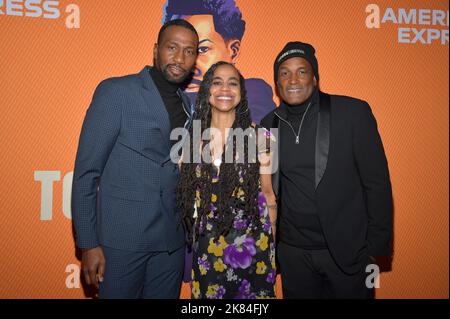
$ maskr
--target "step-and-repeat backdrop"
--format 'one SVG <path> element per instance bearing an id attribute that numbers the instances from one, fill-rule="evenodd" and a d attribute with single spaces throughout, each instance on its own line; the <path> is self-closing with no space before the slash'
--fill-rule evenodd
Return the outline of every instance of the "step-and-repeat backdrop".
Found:
<path id="1" fill-rule="evenodd" d="M 445 0 L 351 0 L 339 1 L 209 0 L 217 10 L 214 18 L 191 9 L 190 15 L 200 15 L 197 26 L 208 30 L 203 36 L 216 39 L 202 48 L 203 65 L 221 55 L 232 59 L 246 77 L 260 78 L 273 87 L 273 60 L 286 42 L 296 40 L 312 43 L 316 48 L 320 67 L 321 87 L 326 92 L 357 97 L 369 102 L 377 119 L 389 162 L 394 195 L 395 213 L 394 260 L 378 277 L 376 298 L 449 298 L 449 244 L 449 159 L 449 2 Z M 0 213 L 0 298 L 84 298 L 90 294 L 80 282 L 80 263 L 74 243 L 70 209 L 72 173 L 81 125 L 96 85 L 107 77 L 136 73 L 145 65 L 151 65 L 157 33 L 167 13 L 165 0 L 113 0 L 103 1 L 81 0 L 0 0 L 0 151 Z M 226 41 L 235 32 L 244 34 L 232 51 L 226 52 Z M 184 284 L 181 297 L 189 297 L 189 287 Z M 239 12 L 245 22 L 245 28 L 239 30 Z"/>

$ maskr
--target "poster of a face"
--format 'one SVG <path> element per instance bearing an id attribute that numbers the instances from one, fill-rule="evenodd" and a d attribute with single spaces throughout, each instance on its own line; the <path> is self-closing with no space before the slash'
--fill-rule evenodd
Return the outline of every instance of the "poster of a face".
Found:
<path id="1" fill-rule="evenodd" d="M 213 64 L 220 61 L 224 61 L 235 64 L 239 69 L 238 61 L 241 51 L 241 46 L 247 26 L 246 22 L 243 19 L 243 14 L 234 0 L 167 0 L 163 8 L 164 11 L 162 24 L 174 19 L 181 18 L 191 23 L 197 31 L 200 39 L 199 52 L 192 81 L 187 85 L 186 92 L 194 105 L 199 88 L 204 75 Z M 247 75 L 243 74 L 246 78 L 246 83 L 247 95 L 252 118 L 258 125 L 263 116 L 276 107 L 273 101 L 273 92 L 271 86 L 262 79 L 258 78 L 252 78 L 251 74 Z"/>

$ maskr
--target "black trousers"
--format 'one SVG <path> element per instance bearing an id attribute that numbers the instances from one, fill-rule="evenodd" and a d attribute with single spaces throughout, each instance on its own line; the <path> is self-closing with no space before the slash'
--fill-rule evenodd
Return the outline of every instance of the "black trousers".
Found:
<path id="1" fill-rule="evenodd" d="M 361 271 L 355 274 L 349 275 L 343 272 L 337 265 L 327 249 L 317 250 L 308 250 L 288 245 L 280 241 L 277 248 L 278 260 L 281 274 L 283 294 L 283 298 L 288 299 L 372 299 L 374 290 L 366 287 L 366 279 L 368 275 L 365 270 L 370 261 L 368 259 L 366 264 L 361 264 Z"/>

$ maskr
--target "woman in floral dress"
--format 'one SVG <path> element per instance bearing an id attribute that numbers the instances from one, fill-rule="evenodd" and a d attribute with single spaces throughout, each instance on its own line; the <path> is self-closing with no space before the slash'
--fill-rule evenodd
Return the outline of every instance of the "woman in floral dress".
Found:
<path id="1" fill-rule="evenodd" d="M 224 299 L 240 299 L 275 298 L 275 285 L 276 277 L 274 236 L 276 216 L 276 201 L 272 190 L 270 170 L 270 146 L 273 138 L 268 131 L 257 129 L 252 124 L 247 101 L 243 77 L 231 63 L 219 62 L 211 67 L 205 76 L 199 91 L 190 142 L 190 152 L 183 152 L 183 162 L 181 166 L 181 177 L 177 196 L 178 206 L 182 211 L 185 224 L 193 249 L 193 259 L 191 289 L 193 298 Z M 239 142 L 229 133 L 229 129 L 252 129 L 242 148 L 239 147 Z M 203 138 L 207 138 L 196 143 L 194 131 L 196 123 L 200 125 Z M 258 144 L 257 152 L 251 153 L 249 146 L 253 142 Z M 201 161 L 195 161 L 196 150 L 200 155 Z"/>

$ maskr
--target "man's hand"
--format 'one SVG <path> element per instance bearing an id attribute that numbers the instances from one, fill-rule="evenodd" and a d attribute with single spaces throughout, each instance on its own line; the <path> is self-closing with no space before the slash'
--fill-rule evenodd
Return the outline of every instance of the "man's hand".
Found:
<path id="1" fill-rule="evenodd" d="M 99 245 L 97 248 L 87 249 L 82 251 L 82 268 L 85 280 L 88 285 L 94 285 L 98 290 L 99 286 L 99 282 L 103 281 L 105 269 L 105 259 L 104 254 L 102 249 Z"/>

